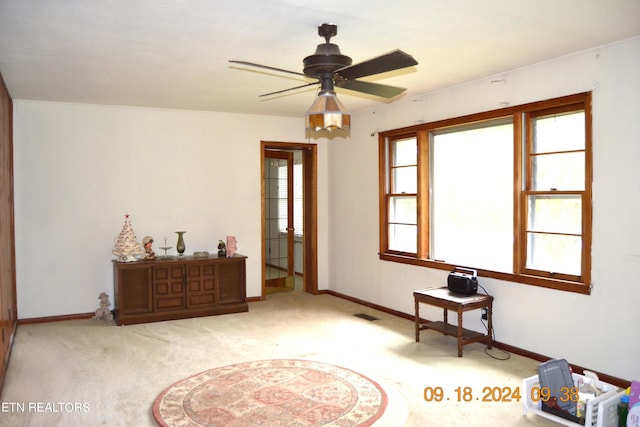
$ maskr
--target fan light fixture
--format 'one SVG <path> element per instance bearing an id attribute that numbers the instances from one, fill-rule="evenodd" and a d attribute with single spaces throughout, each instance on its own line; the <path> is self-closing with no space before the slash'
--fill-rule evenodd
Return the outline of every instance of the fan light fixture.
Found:
<path id="1" fill-rule="evenodd" d="M 324 130 L 331 132 L 335 130 L 350 130 L 350 116 L 343 105 L 337 97 L 334 91 L 330 90 L 325 90 L 320 92 L 316 99 L 307 112 L 305 117 L 306 125 L 306 130 L 312 132 L 318 132 Z"/>
<path id="2" fill-rule="evenodd" d="M 317 135 L 323 132 L 334 132 L 331 137 L 338 136 L 342 133 L 350 130 L 350 116 L 342 104 L 337 98 L 334 89 L 334 85 L 339 88 L 363 93 L 389 99 L 401 94 L 407 89 L 357 79 L 409 67 L 419 64 L 413 57 L 398 49 L 356 64 L 352 64 L 352 59 L 348 56 L 342 54 L 338 46 L 330 42 L 331 38 L 337 35 L 337 25 L 325 23 L 318 27 L 318 35 L 324 38 L 325 42 L 317 45 L 315 52 L 311 55 L 305 57 L 303 61 L 303 73 L 245 61 L 228 60 L 232 63 L 286 73 L 314 80 L 309 83 L 286 89 L 259 95 L 261 97 L 279 94 L 289 91 L 308 87 L 320 83 L 320 92 L 305 115 L 306 131 Z"/>

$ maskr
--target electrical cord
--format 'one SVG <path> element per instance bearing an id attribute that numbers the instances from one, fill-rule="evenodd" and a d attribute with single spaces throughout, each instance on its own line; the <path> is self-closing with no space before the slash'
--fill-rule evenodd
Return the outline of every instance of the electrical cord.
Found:
<path id="1" fill-rule="evenodd" d="M 484 350 L 487 355 L 495 359 L 504 361 L 510 359 L 511 353 L 501 350 L 500 351 L 506 356 L 500 357 L 489 353 L 489 345 L 487 345 Z M 492 327 L 492 331 L 491 342 L 495 342 L 495 327 Z M 485 328 L 488 334 L 489 330 L 487 323 L 485 323 L 484 319 L 481 319 L 481 322 Z M 477 287 L 481 288 L 485 295 L 490 296 L 484 287 L 483 288 L 479 283 Z"/>

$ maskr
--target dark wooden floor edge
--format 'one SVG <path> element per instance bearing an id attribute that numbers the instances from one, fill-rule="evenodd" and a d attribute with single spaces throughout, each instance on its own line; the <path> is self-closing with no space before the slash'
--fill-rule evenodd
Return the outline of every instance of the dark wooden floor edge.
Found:
<path id="1" fill-rule="evenodd" d="M 18 319 L 18 325 L 52 322 L 70 320 L 83 319 L 92 318 L 96 313 L 81 313 L 79 314 L 64 315 L 58 316 L 42 317 L 36 318 Z"/>
<path id="2" fill-rule="evenodd" d="M 628 380 L 613 376 L 578 365 L 570 363 L 571 368 L 574 373 L 583 374 L 585 370 L 593 372 L 597 374 L 599 379 L 603 381 L 621 388 L 626 388 L 630 386 L 631 382 Z M 542 362 L 552 359 L 552 358 L 520 348 L 496 341 L 493 344 L 495 347 L 505 351 L 536 360 Z"/>
<path id="3" fill-rule="evenodd" d="M 330 290 L 327 290 L 325 293 L 344 299 L 378 310 L 387 313 L 400 317 L 414 321 L 415 316 L 411 315 L 379 305 L 371 303 L 367 301 L 363 300 Z"/>
<path id="4" fill-rule="evenodd" d="M 375 304 L 337 292 L 328 289 L 325 293 L 344 299 L 390 314 L 413 321 L 414 321 L 416 316 Z M 544 362 L 553 358 L 533 352 L 501 342 L 495 341 L 493 346 L 507 352 L 532 359 L 537 361 Z M 610 384 L 623 388 L 629 388 L 631 381 L 613 376 L 574 364 L 570 364 L 574 373 L 581 374 L 586 370 L 596 373 L 599 379 Z M 420 320 L 426 321 L 424 318 Z"/>

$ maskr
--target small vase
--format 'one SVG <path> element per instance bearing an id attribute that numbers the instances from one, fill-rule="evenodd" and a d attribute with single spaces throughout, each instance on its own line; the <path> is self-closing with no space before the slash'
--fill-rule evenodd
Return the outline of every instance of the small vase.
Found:
<path id="1" fill-rule="evenodd" d="M 183 236 L 186 231 L 175 231 L 178 235 L 178 239 L 176 247 L 176 249 L 179 254 L 179 256 L 183 256 L 183 252 L 184 253 L 186 248 Z"/>

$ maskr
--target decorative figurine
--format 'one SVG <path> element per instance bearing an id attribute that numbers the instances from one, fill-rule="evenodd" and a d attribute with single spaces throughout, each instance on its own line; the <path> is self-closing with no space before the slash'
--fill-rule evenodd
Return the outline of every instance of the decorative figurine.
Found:
<path id="1" fill-rule="evenodd" d="M 236 253 L 237 249 L 237 241 L 235 237 L 236 236 L 227 236 L 227 254 L 226 256 L 230 258 Z"/>
<path id="2" fill-rule="evenodd" d="M 129 214 L 125 214 L 125 221 L 121 232 L 114 239 L 114 248 L 112 253 L 118 257 L 118 261 L 123 262 L 135 262 L 143 256 L 144 250 L 141 245 L 136 241 L 136 237 L 131 225 Z"/>
<path id="3" fill-rule="evenodd" d="M 152 248 L 152 245 L 154 241 L 152 237 L 150 236 L 145 236 L 142 241 L 142 244 L 144 248 L 145 252 L 144 259 L 147 260 L 151 260 L 155 259 L 155 253 Z"/>
<path id="4" fill-rule="evenodd" d="M 107 308 L 110 306 L 109 297 L 105 292 L 101 292 L 98 298 L 100 302 L 99 307 L 96 311 L 93 319 L 109 321 L 113 320 L 113 316 L 112 312 Z"/>
<path id="5" fill-rule="evenodd" d="M 218 247 L 218 257 L 226 257 L 226 247 L 225 243 L 221 240 L 219 240 Z"/>

